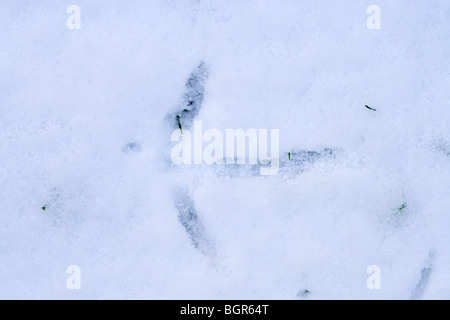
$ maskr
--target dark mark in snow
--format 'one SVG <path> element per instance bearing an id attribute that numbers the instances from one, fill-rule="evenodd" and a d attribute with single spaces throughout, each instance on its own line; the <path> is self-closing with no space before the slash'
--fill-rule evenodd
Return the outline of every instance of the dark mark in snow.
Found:
<path id="1" fill-rule="evenodd" d="M 188 190 L 179 190 L 176 195 L 175 205 L 179 213 L 178 218 L 180 222 L 183 226 L 189 236 L 194 247 L 198 249 L 204 254 L 208 256 L 215 255 L 215 248 L 211 244 L 206 234 L 206 232 L 196 211 L 194 205 L 193 200 L 187 191 Z"/>
<path id="2" fill-rule="evenodd" d="M 433 253 L 430 253 L 430 260 L 428 263 L 428 265 L 423 268 L 421 272 L 421 277 L 412 294 L 411 299 L 414 300 L 418 300 L 422 298 L 429 282 L 432 271 L 432 262 L 434 255 Z"/>
<path id="3" fill-rule="evenodd" d="M 306 289 L 301 291 L 300 290 L 297 294 L 297 297 L 305 298 L 309 298 L 307 297 L 312 293 L 308 290 Z"/>
<path id="4" fill-rule="evenodd" d="M 186 91 L 184 95 L 183 100 L 181 111 L 177 112 L 174 116 L 169 116 L 170 119 L 176 119 L 176 126 L 183 134 L 183 129 L 189 129 L 194 119 L 198 114 L 202 106 L 204 100 L 205 84 L 207 80 L 208 76 L 208 71 L 206 66 L 204 62 L 201 62 L 197 68 L 192 72 L 188 79 L 186 83 Z"/>
<path id="5" fill-rule="evenodd" d="M 288 153 L 282 156 L 279 161 L 279 170 L 276 176 L 288 178 L 298 176 L 307 170 L 310 166 L 319 161 L 335 158 L 335 151 L 327 148 L 319 151 L 314 151 L 300 150 Z M 252 165 L 247 164 L 243 165 L 236 164 L 232 166 L 216 165 L 211 166 L 215 169 L 217 175 L 222 176 L 236 176 L 241 178 L 246 177 L 253 177 L 260 176 L 260 168 L 264 166 L 271 166 L 262 164 Z M 237 163 L 237 159 L 235 159 L 233 163 Z M 224 159 L 225 164 L 227 159 Z"/>
<path id="6" fill-rule="evenodd" d="M 123 152 L 126 153 L 134 152 L 137 153 L 141 151 L 141 147 L 138 143 L 132 142 L 133 143 L 129 143 L 125 146 L 122 149 Z"/>
<path id="7" fill-rule="evenodd" d="M 377 110 L 366 105 L 365 106 L 366 108 L 372 111 L 376 111 Z"/>
<path id="8" fill-rule="evenodd" d="M 223 163 L 234 163 L 234 165 L 215 164 L 209 165 L 184 166 L 174 165 L 170 160 L 166 163 L 173 168 L 181 171 L 185 169 L 194 170 L 209 171 L 219 177 L 255 178 L 256 177 L 272 178 L 291 179 L 296 177 L 311 169 L 317 163 L 333 161 L 341 155 L 342 155 L 342 150 L 325 148 L 325 149 L 314 151 L 301 150 L 290 152 L 290 160 L 288 153 L 283 154 L 278 161 L 279 169 L 277 174 L 273 176 L 261 176 L 261 167 L 270 167 L 272 164 L 247 164 L 238 164 L 238 159 L 234 157 L 233 161 L 226 158 L 223 159 Z"/>
<path id="9" fill-rule="evenodd" d="M 435 146 L 435 149 L 441 153 L 446 156 L 450 156 L 450 151 L 449 144 L 441 141 L 440 143 Z"/>

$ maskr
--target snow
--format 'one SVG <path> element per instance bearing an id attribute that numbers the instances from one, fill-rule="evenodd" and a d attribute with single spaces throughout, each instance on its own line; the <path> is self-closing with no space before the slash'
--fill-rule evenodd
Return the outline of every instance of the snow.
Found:
<path id="1" fill-rule="evenodd" d="M 294 1 L 116 1 L 12 1 L 2 1 L 0 18 L 0 201 L 2 205 L 0 233 L 0 299 L 450 299 L 450 196 L 450 62 L 450 3 L 444 0 L 426 1 Z M 177 126 L 174 116 L 184 108 L 189 92 L 188 79 L 203 62 L 209 75 L 197 92 L 204 92 L 195 116 L 205 129 L 280 129 L 280 169 L 278 175 L 262 177 L 250 166 L 176 166 L 171 163 L 171 133 Z M 81 30 L 68 30 L 66 8 L 74 4 L 81 8 Z M 381 30 L 369 30 L 366 25 L 368 7 L 375 4 L 381 8 Z M 66 269 L 73 264 L 81 268 L 81 290 L 68 290 Z M 381 267 L 381 290 L 369 290 L 366 285 L 368 266 Z"/>

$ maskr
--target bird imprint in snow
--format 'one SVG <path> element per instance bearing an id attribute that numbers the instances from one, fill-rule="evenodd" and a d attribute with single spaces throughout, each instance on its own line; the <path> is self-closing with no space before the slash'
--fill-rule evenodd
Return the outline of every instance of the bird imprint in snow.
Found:
<path id="1" fill-rule="evenodd" d="M 179 187 L 175 193 L 175 206 L 178 211 L 178 219 L 188 235 L 194 247 L 207 256 L 215 256 L 215 249 L 208 237 L 205 229 L 195 209 L 195 205 L 188 189 Z M 171 127 L 178 129 L 183 133 L 183 129 L 189 129 L 192 125 L 193 120 L 198 114 L 204 99 L 204 88 L 208 75 L 207 67 L 202 61 L 197 68 L 191 74 L 186 83 L 186 92 L 183 98 L 183 109 L 176 113 L 168 116 L 169 123 L 171 123 Z"/>
<path id="2" fill-rule="evenodd" d="M 179 130 L 182 135 L 184 130 L 187 130 L 192 127 L 195 117 L 199 114 L 204 98 L 205 90 L 205 86 L 208 76 L 208 70 L 205 63 L 201 62 L 195 70 L 190 75 L 186 83 L 186 92 L 183 97 L 183 106 L 177 113 L 168 115 L 168 120 L 172 128 Z M 195 209 L 195 205 L 191 195 L 193 186 L 187 189 L 180 189 L 175 192 L 175 205 L 179 214 L 179 220 L 185 229 L 191 240 L 194 247 L 200 250 L 204 254 L 210 256 L 214 256 L 216 251 L 211 241 L 206 235 L 207 233 Z M 329 148 L 324 148 L 316 151 L 300 150 L 283 153 L 281 159 L 276 159 L 279 171 L 276 176 L 283 180 L 295 178 L 307 170 L 313 165 L 321 161 L 334 161 L 335 158 L 342 153 L 341 150 L 336 150 Z M 251 178 L 260 176 L 261 168 L 272 166 L 272 163 L 251 165 L 249 164 L 239 164 L 238 159 L 232 159 L 223 158 L 223 164 L 203 165 L 185 165 L 187 166 L 175 165 L 171 160 L 169 167 L 177 172 L 182 172 L 183 168 L 194 172 L 199 169 L 201 172 L 210 171 L 218 177 L 226 177 Z M 225 165 L 225 163 L 234 163 L 231 165 Z"/>
<path id="3" fill-rule="evenodd" d="M 123 152 L 127 154 L 130 153 L 139 153 L 142 149 L 140 144 L 135 142 L 131 142 L 131 143 L 126 144 L 122 149 Z"/>
<path id="4" fill-rule="evenodd" d="M 175 170 L 198 170 L 203 172 L 208 171 L 219 177 L 228 177 L 245 178 L 264 177 L 274 179 L 278 179 L 282 181 L 293 179 L 307 171 L 320 163 L 329 163 L 335 161 L 337 157 L 343 154 L 342 150 L 335 150 L 326 148 L 318 151 L 300 150 L 283 154 L 278 161 L 278 174 L 269 176 L 261 176 L 261 167 L 270 168 L 271 163 L 266 165 L 261 163 L 255 164 L 238 164 L 238 158 L 231 161 L 226 158 L 222 159 L 224 164 L 200 165 L 176 165 L 171 162 L 167 163 Z M 225 164 L 227 163 L 234 163 L 232 164 Z"/>
<path id="5" fill-rule="evenodd" d="M 204 99 L 205 86 L 208 76 L 208 70 L 205 63 L 201 62 L 197 68 L 190 75 L 186 83 L 186 91 L 183 97 L 182 108 L 174 114 L 168 116 L 173 128 L 178 128 L 182 133 L 184 129 L 189 129 L 192 125 L 194 118 L 198 115 L 203 103 Z"/>
<path id="6" fill-rule="evenodd" d="M 195 248 L 200 250 L 204 254 L 208 256 L 215 256 L 216 251 L 212 243 L 208 237 L 205 229 L 195 209 L 194 203 L 192 198 L 190 195 L 188 190 L 184 189 L 178 189 L 175 195 L 175 205 L 178 211 L 178 219 L 185 229 L 190 238 L 192 243 Z"/>
<path id="7" fill-rule="evenodd" d="M 432 262 L 434 257 L 434 253 L 430 253 L 429 261 L 427 265 L 421 270 L 421 275 L 420 279 L 413 292 L 411 298 L 413 300 L 418 300 L 422 298 L 425 292 L 430 279 L 433 268 Z"/>

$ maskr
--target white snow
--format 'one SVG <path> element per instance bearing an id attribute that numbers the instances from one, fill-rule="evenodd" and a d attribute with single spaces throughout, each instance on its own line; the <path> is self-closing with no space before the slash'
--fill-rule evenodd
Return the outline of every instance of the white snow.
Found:
<path id="1" fill-rule="evenodd" d="M 253 0 L 237 1 L 43 1 L 7 0 L 0 5 L 0 171 L 0 298 L 7 299 L 370 299 L 450 299 L 450 4 L 447 0 L 393 1 Z M 291 165 L 274 177 L 240 176 L 234 168 L 178 167 L 170 165 L 171 130 L 168 116 L 182 110 L 187 78 L 203 60 L 208 67 L 204 101 L 196 119 L 202 121 L 204 129 L 280 129 L 280 153 L 286 163 L 288 152 L 334 150 L 334 157 L 305 163 L 300 173 Z M 178 217 L 177 196 L 190 196 L 201 228 L 200 235 L 190 234 Z M 81 8 L 81 30 L 67 30 L 67 6 L 75 4 Z M 373 4 L 380 6 L 382 30 L 368 30 L 366 9 Z M 382 290 L 368 290 L 366 269 L 372 265 L 380 266 Z M 81 271 L 81 290 L 68 290 L 66 267 L 77 264 Z"/>

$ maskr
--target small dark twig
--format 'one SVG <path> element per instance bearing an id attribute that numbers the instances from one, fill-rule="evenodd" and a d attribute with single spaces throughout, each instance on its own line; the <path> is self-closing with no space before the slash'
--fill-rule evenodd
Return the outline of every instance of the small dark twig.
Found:
<path id="1" fill-rule="evenodd" d="M 183 132 L 181 124 L 181 119 L 179 115 L 177 115 L 176 118 L 178 126 L 181 132 L 182 135 L 183 133 Z"/>

